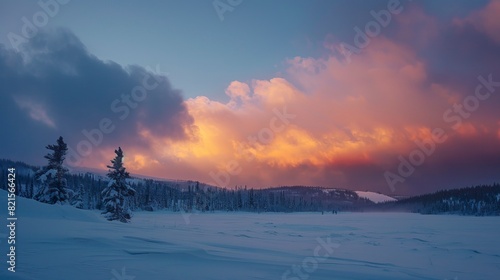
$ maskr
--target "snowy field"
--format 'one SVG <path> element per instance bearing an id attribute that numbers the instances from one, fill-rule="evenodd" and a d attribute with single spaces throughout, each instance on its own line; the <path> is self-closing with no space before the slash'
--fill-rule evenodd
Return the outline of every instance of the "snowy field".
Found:
<path id="1" fill-rule="evenodd" d="M 7 233 L 5 225 L 0 233 L 2 260 L 0 279 L 75 279 L 137 280 L 156 279 L 391 279 L 500 279 L 500 217 L 425 216 L 416 214 L 342 213 L 335 215 L 328 213 L 265 214 L 243 213 L 220 213 L 183 215 L 169 212 L 136 212 L 130 224 L 106 221 L 97 212 L 80 210 L 67 206 L 52 206 L 18 197 L 17 210 L 16 273 L 7 272 Z M 0 191 L 0 200 L 8 203 L 5 191 Z M 2 210 L 2 219 L 6 225 L 6 210 Z"/>

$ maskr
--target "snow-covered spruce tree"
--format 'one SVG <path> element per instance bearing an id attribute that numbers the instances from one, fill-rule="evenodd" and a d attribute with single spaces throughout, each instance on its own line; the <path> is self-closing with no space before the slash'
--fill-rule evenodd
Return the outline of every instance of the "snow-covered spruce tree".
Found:
<path id="1" fill-rule="evenodd" d="M 113 160 L 111 160 L 112 166 L 107 166 L 109 169 L 107 176 L 111 179 L 110 180 L 106 188 L 102 191 L 103 203 L 105 210 L 103 213 L 108 220 L 118 220 L 122 222 L 128 222 L 131 217 L 131 212 L 126 203 L 126 197 L 131 196 L 135 194 L 135 190 L 128 185 L 126 179 L 130 177 L 123 164 L 123 151 L 119 146 L 118 150 L 115 150 L 116 156 Z"/>
<path id="2" fill-rule="evenodd" d="M 83 190 L 84 188 L 82 184 L 80 184 L 79 188 L 77 191 L 69 190 L 68 195 L 69 193 L 69 203 L 73 206 L 79 209 L 83 209 L 84 208 L 84 204 L 82 196 Z"/>
<path id="3" fill-rule="evenodd" d="M 41 182 L 41 187 L 33 199 L 46 203 L 53 204 L 62 204 L 68 202 L 68 193 L 66 176 L 69 170 L 63 166 L 63 164 L 67 150 L 67 144 L 63 141 L 63 137 L 59 137 L 56 145 L 47 145 L 46 148 L 52 151 L 44 157 L 48 160 L 48 165 L 41 168 L 36 174 L 36 179 Z"/>

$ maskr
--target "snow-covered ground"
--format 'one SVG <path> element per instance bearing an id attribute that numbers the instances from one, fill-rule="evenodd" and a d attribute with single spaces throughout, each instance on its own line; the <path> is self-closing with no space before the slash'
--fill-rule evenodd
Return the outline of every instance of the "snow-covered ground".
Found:
<path id="1" fill-rule="evenodd" d="M 382 194 L 373 192 L 365 191 L 355 191 L 358 196 L 364 198 L 368 199 L 373 202 L 375 203 L 379 203 L 389 201 L 395 201 L 396 199 L 392 197 Z"/>
<path id="2" fill-rule="evenodd" d="M 0 232 L 0 243 L 2 255 L 0 279 L 94 280 L 99 279 L 129 280 L 164 279 L 396 279 L 497 279 L 500 274 L 500 244 L 499 239 L 500 217 L 429 216 L 399 213 L 341 213 L 337 215 L 314 213 L 274 214 L 236 213 L 184 214 L 165 212 L 136 212 L 130 224 L 106 221 L 97 212 L 80 210 L 67 206 L 52 206 L 25 199 L 17 198 L 17 229 L 16 273 L 7 272 L 7 237 L 6 226 Z M 0 190 L 0 201 L 7 201 L 5 192 Z M 2 210 L 2 220 L 6 223 L 6 210 Z"/>

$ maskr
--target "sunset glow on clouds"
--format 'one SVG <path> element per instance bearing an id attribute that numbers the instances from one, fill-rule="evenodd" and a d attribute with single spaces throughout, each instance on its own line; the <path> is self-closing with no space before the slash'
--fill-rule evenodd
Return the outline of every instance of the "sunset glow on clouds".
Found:
<path id="1" fill-rule="evenodd" d="M 369 45 L 358 54 L 352 54 L 348 60 L 339 52 L 340 41 L 325 39 L 323 56 L 282 58 L 286 66 L 284 71 L 266 79 L 234 80 L 227 85 L 224 102 L 203 96 L 189 98 L 172 107 L 173 113 L 163 113 L 155 106 L 167 101 L 157 95 L 140 103 L 126 120 L 127 126 L 119 126 L 120 134 L 95 147 L 91 155 L 84 158 L 81 165 L 103 169 L 112 156 L 114 147 L 121 146 L 126 153 L 126 164 L 133 173 L 165 178 L 198 180 L 225 187 L 244 185 L 257 188 L 282 185 L 315 185 L 390 192 L 384 173 L 388 171 L 396 173 L 401 157 L 406 158 L 418 147 L 417 143 L 432 141 L 435 128 L 444 130 L 446 141 L 436 144 L 436 149 L 412 175 L 395 186 L 398 193 L 420 193 L 438 188 L 456 187 L 499 180 L 500 156 L 500 87 L 483 85 L 485 80 L 500 81 L 498 64 L 500 43 L 500 1 L 491 1 L 488 5 L 464 17 L 445 22 L 428 14 L 417 4 L 406 7 L 404 13 L 395 18 L 385 33 L 371 39 Z M 28 95 L 21 99 L 13 97 L 15 107 L 49 129 L 58 129 L 55 134 L 65 135 L 63 115 L 54 112 L 57 108 L 42 105 Z M 479 85 L 482 96 L 490 95 L 476 105 L 469 96 L 474 96 Z M 68 138 L 70 147 L 82 139 L 79 129 Z M 179 101 L 177 94 L 168 85 L 169 100 Z M 101 112 L 108 112 L 112 98 L 107 98 Z M 157 131 L 165 124 L 176 124 L 161 132 Z M 96 115 L 94 125 L 102 117 Z M 463 104 L 459 113 L 457 104 Z"/>
<path id="2" fill-rule="evenodd" d="M 308 58 L 296 57 L 288 60 L 287 78 L 278 77 L 267 80 L 254 80 L 249 82 L 233 81 L 226 90 L 229 100 L 226 104 L 202 96 L 186 101 L 190 115 L 194 117 L 197 130 L 191 141 L 173 143 L 166 148 L 166 156 L 195 165 L 197 170 L 211 171 L 219 181 L 230 186 L 252 182 L 259 186 L 285 184 L 309 184 L 318 180 L 322 184 L 349 185 L 354 176 L 363 176 L 363 167 L 375 170 L 395 169 L 397 155 L 408 155 L 415 147 L 415 141 L 424 141 L 430 139 L 433 128 L 443 128 L 449 137 L 445 144 L 450 146 L 463 143 L 462 149 L 467 149 L 468 144 L 497 135 L 498 118 L 493 103 L 498 104 L 498 100 L 487 100 L 482 106 L 485 112 L 466 121 L 456 130 L 450 128 L 454 122 L 444 120 L 443 114 L 466 96 L 473 94 L 473 88 L 458 88 L 454 85 L 432 81 L 427 70 L 428 64 L 411 47 L 380 36 L 372 40 L 370 47 L 358 55 L 354 55 L 350 64 L 332 53 L 324 58 Z M 273 110 L 284 110 L 295 116 L 281 131 L 272 133 L 271 138 L 265 132 L 259 141 L 259 132 L 270 127 L 269 121 L 273 118 Z M 459 149 L 456 154 L 446 154 L 444 158 L 428 159 L 430 165 L 435 161 L 464 160 Z M 221 174 L 229 173 L 231 163 L 237 163 L 242 172 L 226 177 Z M 361 169 L 359 175 L 342 171 L 350 168 Z M 201 176 L 201 180 L 214 182 L 214 177 Z M 490 152 L 499 153 L 497 142 Z M 480 22 L 492 20 L 478 18 Z M 380 184 L 381 174 L 379 179 L 373 183 Z"/>

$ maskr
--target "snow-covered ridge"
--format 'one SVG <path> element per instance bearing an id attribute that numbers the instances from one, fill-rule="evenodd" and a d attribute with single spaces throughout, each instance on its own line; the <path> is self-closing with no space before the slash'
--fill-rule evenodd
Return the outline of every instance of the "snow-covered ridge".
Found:
<path id="1" fill-rule="evenodd" d="M 380 203 L 390 201 L 396 201 L 396 199 L 392 197 L 382 194 L 373 192 L 365 191 L 355 191 L 358 196 L 362 198 L 365 198 L 375 203 Z"/>

